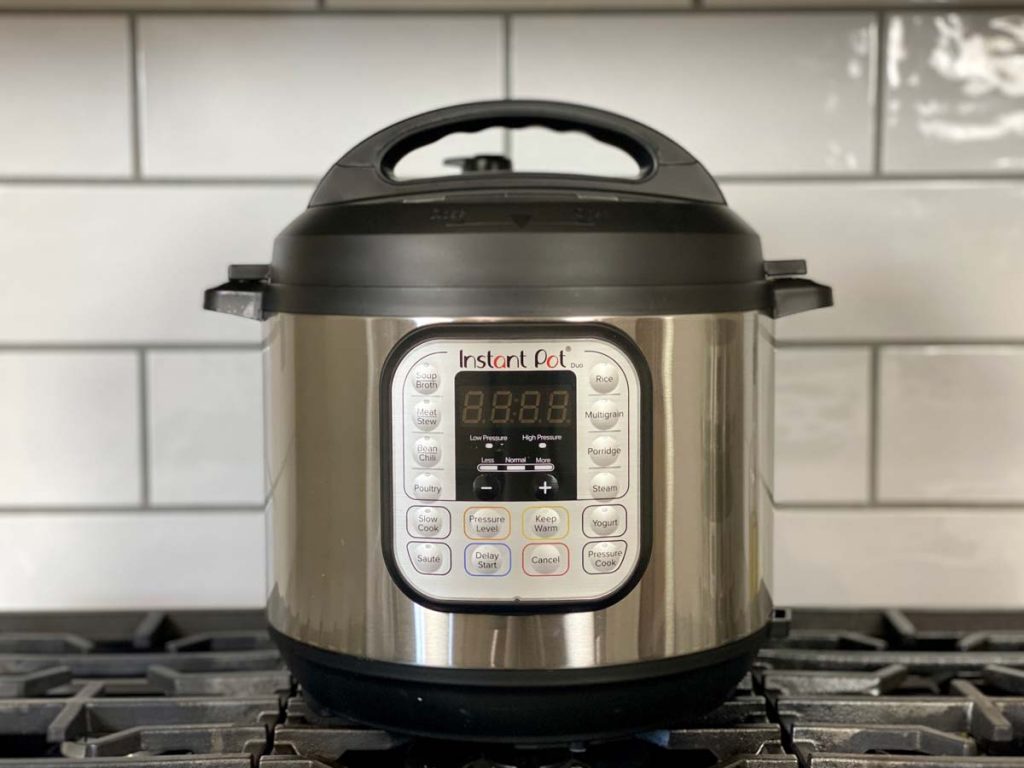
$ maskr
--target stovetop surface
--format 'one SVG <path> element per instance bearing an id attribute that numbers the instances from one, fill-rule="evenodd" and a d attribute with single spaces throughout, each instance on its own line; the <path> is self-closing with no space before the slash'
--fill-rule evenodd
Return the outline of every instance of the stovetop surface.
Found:
<path id="1" fill-rule="evenodd" d="M 702 720 L 617 741 L 549 747 L 463 744 L 405 737 L 314 713 L 301 697 L 265 632 L 260 612 L 168 612 L 97 614 L 0 614 L 0 768 L 80 767 L 85 768 L 503 768 L 820 768 L 977 766 L 1024 768 L 1024 613 L 947 613 L 890 610 L 882 611 L 795 611 L 788 637 L 772 641 L 732 699 Z"/>

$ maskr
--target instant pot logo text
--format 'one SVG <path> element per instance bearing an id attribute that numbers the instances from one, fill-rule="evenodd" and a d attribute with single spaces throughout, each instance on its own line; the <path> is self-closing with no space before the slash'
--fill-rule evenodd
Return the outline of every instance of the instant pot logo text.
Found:
<path id="1" fill-rule="evenodd" d="M 560 350 L 554 353 L 544 349 L 538 349 L 532 355 L 528 355 L 526 350 L 521 350 L 517 353 L 511 354 L 499 354 L 492 351 L 479 354 L 468 354 L 463 350 L 459 350 L 459 364 L 460 368 L 479 369 L 520 369 L 563 368 L 567 367 L 565 357 L 567 349 Z"/>

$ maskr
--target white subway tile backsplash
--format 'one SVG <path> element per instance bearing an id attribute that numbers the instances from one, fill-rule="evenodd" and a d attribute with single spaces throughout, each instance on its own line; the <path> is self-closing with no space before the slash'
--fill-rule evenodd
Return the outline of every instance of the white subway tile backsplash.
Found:
<path id="1" fill-rule="evenodd" d="M 264 603 L 265 592 L 263 512 L 150 512 L 134 514 L 120 512 L 0 513 L 0 606 L 4 610 L 66 610 L 257 607 Z"/>
<path id="2" fill-rule="evenodd" d="M 1024 16 L 1020 11 L 964 12 L 947 9 L 939 12 L 907 12 L 888 17 L 885 77 L 885 126 L 883 166 L 886 171 L 927 173 L 958 172 L 975 173 L 1024 171 L 1024 35 Z"/>
<path id="3" fill-rule="evenodd" d="M 149 435 L 150 501 L 157 505 L 186 504 L 190 505 L 217 504 L 262 505 L 264 498 L 262 455 L 262 379 L 260 351 L 175 351 L 150 352 L 147 356 L 147 381 L 149 396 Z"/>
<path id="4" fill-rule="evenodd" d="M 715 174 L 863 174 L 872 167 L 872 75 L 875 65 L 875 16 L 867 14 L 793 15 L 789 14 L 669 15 L 543 15 L 513 17 L 511 82 L 514 96 L 566 100 L 618 111 L 661 130 L 695 154 Z M 579 147 L 574 156 L 566 156 L 566 144 L 534 133 L 514 139 L 514 158 L 518 167 L 586 168 L 590 172 L 619 172 L 622 166 L 608 160 L 608 156 Z"/>
<path id="5" fill-rule="evenodd" d="M 885 349 L 881 354 L 879 464 L 879 494 L 882 501 L 1024 502 L 1024 349 L 1017 347 L 946 347 L 905 347 Z"/>
<path id="6" fill-rule="evenodd" d="M 91 176 L 128 177 L 132 169 L 128 19 L 123 16 L 92 16 L 9 14 L 0 21 L 0 151 L 0 176 L 14 177 L 35 176 L 74 177 Z"/>
<path id="7" fill-rule="evenodd" d="M 0 506 L 103 505 L 136 504 L 140 502 L 140 443 L 138 357 L 134 352 L 24 351 L 0 350 L 0 452 Z"/>
<path id="8" fill-rule="evenodd" d="M 159 185 L 0 185 L 0 263 L 17 265 L 17 270 L 0 283 L 0 342 L 100 342 L 259 341 L 259 323 L 202 310 L 202 290 L 226 281 L 227 264 L 269 262 L 273 238 L 307 204 L 311 189 L 308 185 L 239 186 Z"/>
<path id="9" fill-rule="evenodd" d="M 1024 259 L 1020 259 L 1020 245 L 1024 240 L 1024 182 L 935 182 L 787 183 L 734 183 L 725 185 L 726 197 L 738 213 L 760 233 L 767 259 L 807 259 L 810 277 L 833 286 L 836 307 L 781 319 L 775 329 L 780 339 L 1020 339 L 1024 328 L 1024 303 L 1020 299 L 1020 287 L 1024 282 Z"/>
<path id="10" fill-rule="evenodd" d="M 869 482 L 870 351 L 865 348 L 837 349 L 778 349 L 775 366 L 775 499 L 778 504 L 819 502 L 862 503 L 868 500 Z"/>
<path id="11" fill-rule="evenodd" d="M 164 177 L 319 177 L 352 145 L 392 122 L 419 112 L 455 103 L 502 97 L 501 17 L 497 16 L 404 16 L 394 15 L 300 16 L 273 15 L 229 18 L 193 16 L 145 17 L 139 22 L 143 173 Z M 500 150 L 500 135 L 465 137 L 445 152 L 457 154 Z M 440 171 L 441 154 L 427 152 L 414 172 Z"/>
<path id="12" fill-rule="evenodd" d="M 787 511 L 775 514 L 775 603 L 787 606 L 880 606 L 974 608 L 1019 608 L 1024 599 L 1024 510 L 984 509 L 911 509 L 831 509 Z"/>

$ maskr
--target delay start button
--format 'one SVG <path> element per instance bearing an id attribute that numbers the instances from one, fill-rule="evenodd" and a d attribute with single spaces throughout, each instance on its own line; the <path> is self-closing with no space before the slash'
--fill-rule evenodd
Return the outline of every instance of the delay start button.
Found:
<path id="1" fill-rule="evenodd" d="M 620 567 L 625 556 L 627 546 L 625 541 L 602 541 L 589 543 L 583 548 L 583 565 L 586 572 L 592 574 L 612 573 Z"/>
<path id="2" fill-rule="evenodd" d="M 502 544 L 470 544 L 465 551 L 465 569 L 470 576 L 504 576 L 509 573 L 511 566 L 511 556 L 509 546 Z"/>
<path id="3" fill-rule="evenodd" d="M 564 544 L 530 544 L 523 549 L 523 568 L 525 573 L 532 576 L 557 576 L 565 574 L 569 567 L 569 550 Z"/>

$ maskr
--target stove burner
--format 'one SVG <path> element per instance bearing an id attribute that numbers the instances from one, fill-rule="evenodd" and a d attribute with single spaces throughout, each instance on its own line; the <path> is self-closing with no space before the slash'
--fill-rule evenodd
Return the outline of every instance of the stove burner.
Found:
<path id="1" fill-rule="evenodd" d="M 41 615 L 0 615 L 0 768 L 545 768 L 971 768 L 1024 768 L 1024 613 L 960 614 L 892 611 L 796 611 L 791 633 L 766 648 L 731 700 L 703 719 L 674 728 L 607 742 L 550 746 L 466 744 L 396 735 L 324 714 L 301 697 L 263 629 L 263 615 L 256 612 L 197 612 Z"/>

